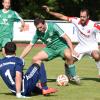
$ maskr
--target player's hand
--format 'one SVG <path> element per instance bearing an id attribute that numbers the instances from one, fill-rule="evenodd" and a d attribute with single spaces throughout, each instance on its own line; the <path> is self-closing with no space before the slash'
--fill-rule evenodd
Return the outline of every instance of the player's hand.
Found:
<path id="1" fill-rule="evenodd" d="M 17 93 L 16 96 L 18 98 L 30 98 L 32 97 L 22 96 L 21 93 Z"/>
<path id="2" fill-rule="evenodd" d="M 45 5 L 41 7 L 44 8 L 46 11 L 47 12 L 51 11 L 50 10 L 48 6 Z"/>
<path id="3" fill-rule="evenodd" d="M 24 29 L 25 28 L 21 26 L 22 27 L 19 27 L 21 33 Z"/>

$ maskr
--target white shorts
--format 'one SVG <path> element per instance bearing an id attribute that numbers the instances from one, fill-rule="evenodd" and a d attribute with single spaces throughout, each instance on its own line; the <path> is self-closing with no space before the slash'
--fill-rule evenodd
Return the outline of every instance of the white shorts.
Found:
<path id="1" fill-rule="evenodd" d="M 91 42 L 91 45 L 87 46 L 85 46 L 87 45 L 83 46 L 79 44 L 74 48 L 74 51 L 78 54 L 76 55 L 71 55 L 74 57 L 79 60 L 85 55 L 87 55 L 91 56 L 92 51 L 96 50 L 99 51 L 98 43 L 97 45 L 93 45 Z"/>

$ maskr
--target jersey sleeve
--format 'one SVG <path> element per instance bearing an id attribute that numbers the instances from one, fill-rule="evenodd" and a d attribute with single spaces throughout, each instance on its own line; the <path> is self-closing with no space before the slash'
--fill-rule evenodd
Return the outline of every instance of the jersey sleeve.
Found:
<path id="1" fill-rule="evenodd" d="M 94 29 L 95 28 L 100 31 L 100 25 L 99 25 L 95 23 L 94 25 Z"/>
<path id="2" fill-rule="evenodd" d="M 15 10 L 14 13 L 14 21 L 18 21 L 23 20 Z"/>
<path id="3" fill-rule="evenodd" d="M 20 58 L 18 58 L 16 59 L 15 70 L 21 72 L 22 74 L 23 71 L 24 63 L 22 59 Z"/>
<path id="4" fill-rule="evenodd" d="M 56 24 L 54 24 L 53 28 L 54 30 L 60 37 L 64 35 L 65 34 L 63 30 Z"/>
<path id="5" fill-rule="evenodd" d="M 35 34 L 33 37 L 32 41 L 30 43 L 34 45 L 37 41 L 38 39 L 37 30 Z"/>

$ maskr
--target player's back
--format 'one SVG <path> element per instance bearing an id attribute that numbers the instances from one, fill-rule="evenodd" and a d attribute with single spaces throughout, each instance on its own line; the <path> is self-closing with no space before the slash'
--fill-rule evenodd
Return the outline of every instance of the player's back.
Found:
<path id="1" fill-rule="evenodd" d="M 20 58 L 13 56 L 6 56 L 8 57 L 4 57 L 3 59 L 0 59 L 0 74 L 2 78 L 8 87 L 11 91 L 16 91 L 15 84 L 15 82 L 16 70 L 19 63 L 22 63 L 22 60 Z M 22 65 L 22 67 L 23 67 L 23 66 Z"/>

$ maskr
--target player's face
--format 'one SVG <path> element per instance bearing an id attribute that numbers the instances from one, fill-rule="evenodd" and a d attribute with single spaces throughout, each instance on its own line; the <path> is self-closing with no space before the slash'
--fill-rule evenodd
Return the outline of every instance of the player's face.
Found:
<path id="1" fill-rule="evenodd" d="M 38 30 L 43 33 L 45 32 L 46 28 L 46 24 L 40 23 L 36 26 L 37 30 Z"/>
<path id="2" fill-rule="evenodd" d="M 82 25 L 86 24 L 87 20 L 88 20 L 89 16 L 88 16 L 86 11 L 82 11 L 84 12 L 80 12 L 80 20 L 82 21 L 80 21 Z"/>
<path id="3" fill-rule="evenodd" d="M 6 8 L 8 10 L 10 8 L 11 4 L 10 0 L 4 0 L 2 4 L 5 10 Z"/>

